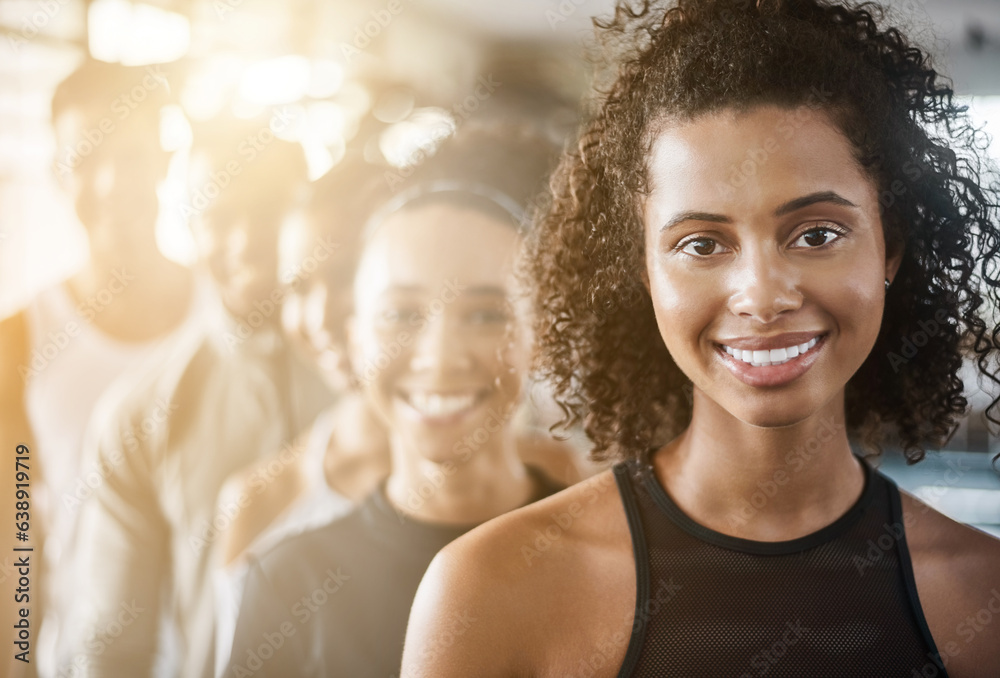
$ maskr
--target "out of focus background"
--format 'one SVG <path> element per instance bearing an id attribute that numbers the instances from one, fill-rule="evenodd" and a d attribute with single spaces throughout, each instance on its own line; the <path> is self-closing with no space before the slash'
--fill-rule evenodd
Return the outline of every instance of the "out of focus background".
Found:
<path id="1" fill-rule="evenodd" d="M 194 264 L 196 249 L 187 221 L 189 214 L 185 153 L 199 124 L 222 117 L 271 120 L 271 131 L 279 138 L 302 144 L 311 181 L 325 175 L 349 153 L 360 153 L 370 163 L 405 172 L 423 150 L 472 116 L 501 115 L 514 108 L 543 120 L 553 139 L 567 139 L 575 126 L 578 102 L 590 83 L 584 46 L 591 33 L 591 16 L 609 11 L 611 0 L 284 0 L 0 0 L 0 318 L 11 314 L 38 293 L 72 274 L 88 259 L 87 240 L 68 196 L 58 188 L 59 161 L 49 113 L 55 86 L 86 58 L 141 67 L 157 64 L 150 72 L 169 92 L 174 103 L 161 112 L 159 143 L 173 154 L 167 180 L 161 187 L 156 242 L 164 256 L 186 266 Z M 894 0 L 890 4 L 931 51 L 971 109 L 973 119 L 995 138 L 1000 138 L 1000 3 L 995 0 Z M 980 394 L 974 411 L 943 453 L 911 470 L 890 453 L 883 462 L 900 483 L 958 518 L 1000 533 L 1000 484 L 988 468 L 986 451 L 1000 452 L 1000 442 L 989 435 L 982 421 Z M 146 93 L 138 86 L 107 105 L 117 115 L 141 105 Z M 972 469 L 942 480 L 959 458 Z M 1000 159 L 1000 142 L 993 142 L 993 156 Z"/>

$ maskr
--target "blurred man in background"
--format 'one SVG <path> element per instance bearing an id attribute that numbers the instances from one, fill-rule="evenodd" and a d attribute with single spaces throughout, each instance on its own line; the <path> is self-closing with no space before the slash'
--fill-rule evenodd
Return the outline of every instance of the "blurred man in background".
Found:
<path id="1" fill-rule="evenodd" d="M 81 452 L 84 433 L 96 400 L 116 379 L 139 368 L 164 341 L 198 322 L 194 279 L 190 270 L 165 258 L 156 246 L 155 228 L 160 209 L 157 190 L 166 175 L 170 156 L 160 145 L 160 112 L 170 101 L 170 85 L 160 67 L 135 68 L 86 60 L 57 87 L 50 109 L 57 147 L 54 168 L 60 185 L 68 193 L 89 242 L 89 257 L 80 269 L 68 279 L 40 293 L 22 311 L 0 323 L 0 341 L 13 349 L 0 352 L 4 397 L 6 417 L 20 416 L 29 428 L 37 445 L 32 454 L 30 511 L 33 542 L 39 544 L 32 579 L 37 586 L 32 617 L 35 658 L 44 676 L 54 669 L 48 660 L 65 621 L 65 602 L 81 584 L 65 558 L 75 534 L 79 488 L 91 468 Z M 18 442 L 28 443 L 26 431 L 18 436 Z"/>
<path id="2" fill-rule="evenodd" d="M 68 674 L 96 676 L 152 676 L 162 638 L 173 638 L 177 647 L 161 659 L 156 675 L 210 676 L 213 669 L 213 600 L 209 575 L 217 534 L 232 517 L 215 513 L 218 490 L 228 474 L 279 448 L 301 431 L 330 400 L 330 393 L 317 375 L 300 360 L 280 331 L 281 305 L 288 286 L 295 283 L 294 270 L 279 276 L 277 254 L 280 229 L 305 185 L 305 161 L 300 147 L 276 139 L 267 123 L 254 126 L 228 121 L 197 136 L 192 157 L 191 202 L 180 207 L 190 216 L 203 263 L 218 293 L 218 312 L 199 334 L 170 348 L 159 365 L 129 386 L 108 406 L 93 442 L 107 475 L 83 510 L 76 563 L 88 583 L 75 608 L 73 642 L 60 659 Z"/>

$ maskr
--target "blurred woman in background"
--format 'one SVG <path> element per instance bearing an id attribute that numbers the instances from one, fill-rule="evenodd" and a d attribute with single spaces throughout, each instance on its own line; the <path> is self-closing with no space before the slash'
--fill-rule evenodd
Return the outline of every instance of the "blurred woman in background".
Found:
<path id="1" fill-rule="evenodd" d="M 251 561 L 227 675 L 316 675 L 387 676 L 398 669 L 409 605 L 426 565 L 441 547 L 486 519 L 551 494 L 561 486 L 519 458 L 520 443 L 513 425 L 528 357 L 525 311 L 511 272 L 525 205 L 540 187 L 552 156 L 549 146 L 515 128 L 463 132 L 445 144 L 413 177 L 410 186 L 385 203 L 368 223 L 354 284 L 354 308 L 350 326 L 352 367 L 368 405 L 377 413 L 388 433 L 391 473 L 352 513 L 325 526 L 293 537 Z M 279 646 L 260 647 L 275 630 L 283 636 Z"/>

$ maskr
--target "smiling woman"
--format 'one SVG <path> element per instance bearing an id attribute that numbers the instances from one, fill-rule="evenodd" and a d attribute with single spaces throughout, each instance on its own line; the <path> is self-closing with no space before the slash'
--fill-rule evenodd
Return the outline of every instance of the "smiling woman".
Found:
<path id="1" fill-rule="evenodd" d="M 444 549 L 430 566 L 413 605 L 403 666 L 403 676 L 903 676 L 970 676 L 1000 673 L 1000 626 L 984 626 L 972 637 L 958 631 L 999 585 L 1000 540 L 950 520 L 905 493 L 852 449 L 852 441 L 874 449 L 893 428 L 912 463 L 949 434 L 966 407 L 958 372 L 968 351 L 984 377 L 996 382 L 1000 344 L 992 315 L 1000 300 L 998 190 L 982 162 L 980 140 L 926 55 L 883 21 L 879 8 L 817 0 L 689 0 L 631 4 L 621 1 L 613 18 L 600 23 L 616 77 L 553 179 L 553 200 L 530 241 L 526 267 L 533 283 L 540 372 L 552 382 L 569 424 L 582 421 L 597 456 L 620 462 L 606 474 L 485 524 Z M 901 340 L 931 325 L 921 349 L 902 366 L 889 358 Z M 480 621 L 443 649 L 448 620 L 461 611 Z"/>
<path id="2" fill-rule="evenodd" d="M 390 676 L 398 670 L 408 613 L 420 578 L 437 550 L 479 523 L 562 489 L 535 465 L 522 462 L 534 446 L 513 424 L 529 359 L 529 328 L 513 266 L 522 233 L 524 205 L 540 186 L 552 155 L 550 145 L 518 126 L 465 128 L 414 173 L 408 186 L 377 210 L 366 226 L 354 280 L 354 304 L 348 330 L 352 371 L 367 408 L 376 414 L 387 435 L 391 464 L 390 474 L 347 515 L 279 543 L 251 561 L 227 676 Z"/>

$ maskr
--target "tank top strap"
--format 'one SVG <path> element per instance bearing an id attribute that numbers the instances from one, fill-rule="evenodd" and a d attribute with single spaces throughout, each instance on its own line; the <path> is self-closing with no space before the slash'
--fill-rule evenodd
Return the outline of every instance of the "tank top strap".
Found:
<path id="1" fill-rule="evenodd" d="M 631 476 L 638 472 L 635 462 L 620 462 L 613 467 L 614 476 L 623 504 L 632 540 L 636 574 L 636 599 L 634 619 L 638 619 L 642 608 L 649 599 L 649 583 L 650 579 L 648 550 L 646 538 L 635 489 Z M 644 626 L 636 627 L 633 620 L 633 628 L 623 663 L 618 674 L 618 678 L 628 678 L 632 676 L 645 640 Z"/>
<path id="2" fill-rule="evenodd" d="M 889 497 L 890 524 L 900 526 L 899 535 L 896 541 L 896 549 L 899 558 L 901 574 L 905 584 L 908 598 L 921 634 L 925 642 L 936 658 L 940 656 L 919 600 L 912 561 L 906 539 L 906 516 L 903 511 L 901 497 L 898 487 L 894 481 L 880 472 L 874 471 L 884 484 Z M 947 677 L 942 667 L 940 676 Z"/>

